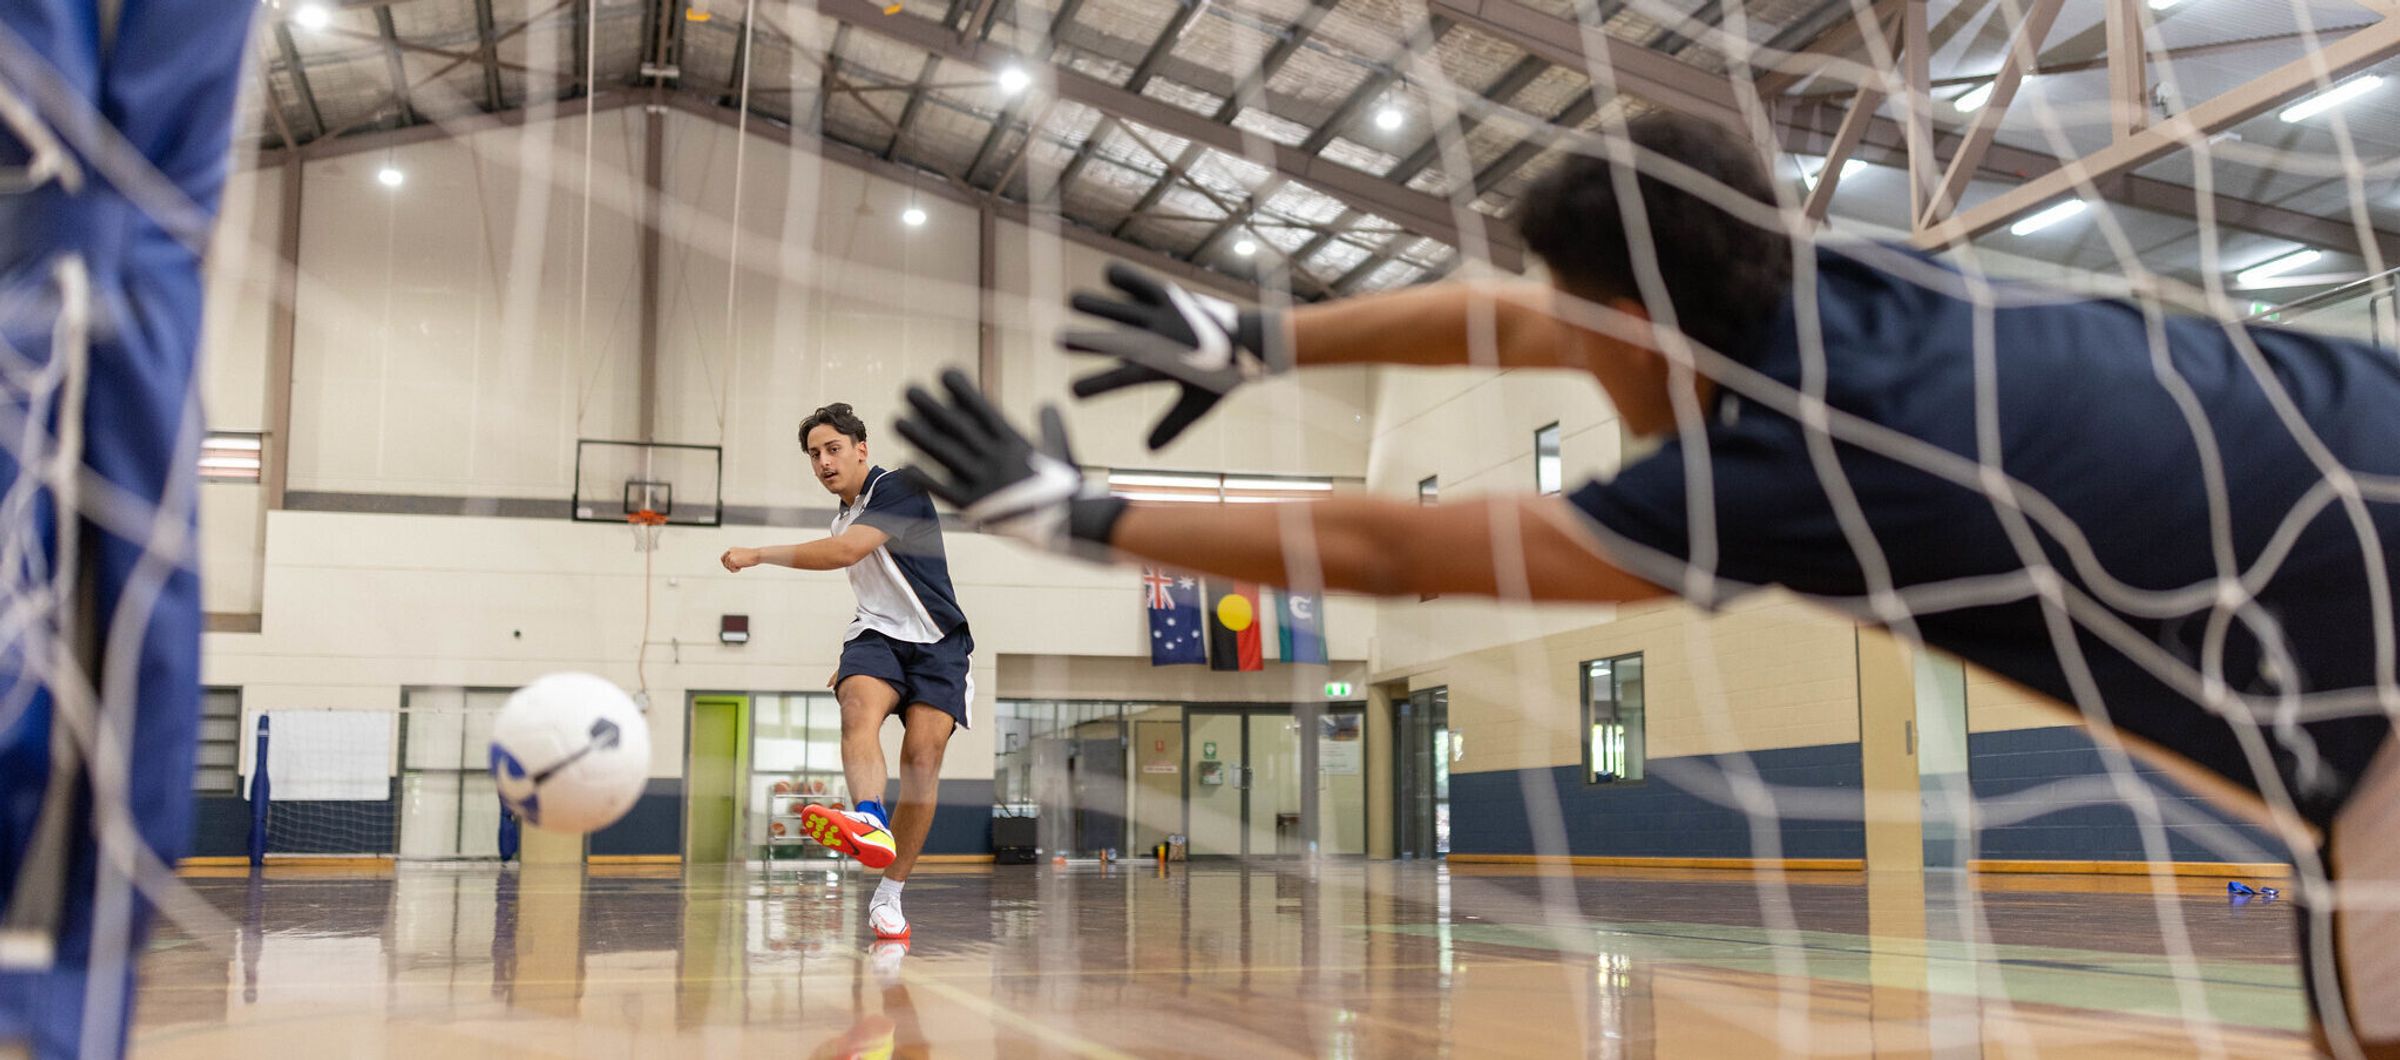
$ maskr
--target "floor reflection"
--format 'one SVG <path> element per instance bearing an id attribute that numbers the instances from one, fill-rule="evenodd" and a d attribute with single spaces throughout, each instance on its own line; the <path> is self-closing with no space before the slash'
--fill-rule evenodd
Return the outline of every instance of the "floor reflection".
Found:
<path id="1" fill-rule="evenodd" d="M 828 869 L 501 869 L 488 866 L 406 867 L 394 873 L 290 870 L 190 882 L 241 925 L 234 937 L 199 939 L 166 930 L 145 961 L 136 1048 L 143 1056 L 294 1055 L 809 1055 L 1384 1055 L 1717 1056 L 1800 1051 L 1935 1055 L 2025 1048 L 2092 1055 L 2181 1054 L 2210 1045 L 2239 1055 L 2305 1053 L 2287 909 L 2240 907 L 2197 887 L 2169 897 L 2189 929 L 2190 961 L 2179 967 L 2149 891 L 2066 879 L 1970 883 L 1807 873 L 1778 882 L 1727 873 L 1588 871 L 1559 884 L 1510 868 L 1348 861 L 1289 863 L 921 869 L 907 891 L 913 942 L 876 947 L 862 925 L 873 876 Z"/>

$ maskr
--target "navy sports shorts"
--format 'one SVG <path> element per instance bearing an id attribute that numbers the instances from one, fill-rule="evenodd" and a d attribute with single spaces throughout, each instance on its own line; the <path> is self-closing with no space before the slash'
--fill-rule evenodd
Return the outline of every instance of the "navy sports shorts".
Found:
<path id="1" fill-rule="evenodd" d="M 898 691 L 900 708 L 922 703 L 949 714 L 962 730 L 971 728 L 972 680 L 969 661 L 973 643 L 967 627 L 963 623 L 936 644 L 919 644 L 902 641 L 875 630 L 864 630 L 844 645 L 835 685 L 856 674 L 878 678 Z"/>

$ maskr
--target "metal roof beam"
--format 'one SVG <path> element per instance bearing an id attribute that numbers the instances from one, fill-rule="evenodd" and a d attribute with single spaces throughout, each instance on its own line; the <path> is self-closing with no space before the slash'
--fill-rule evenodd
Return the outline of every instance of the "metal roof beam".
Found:
<path id="1" fill-rule="evenodd" d="M 1587 49 L 1600 48 L 1602 65 L 1612 71 L 1617 92 L 1736 128 L 1745 127 L 1732 83 L 1725 77 L 1613 36 L 1602 27 L 1585 25 L 1531 8 L 1514 0 L 1427 0 L 1428 9 L 1497 36 L 1533 55 L 1573 71 L 1588 72 Z"/>
<path id="2" fill-rule="evenodd" d="M 972 184 L 975 174 L 993 157 L 1008 131 L 1014 127 L 1035 94 L 1034 88 L 1030 86 L 998 114 L 983 142 L 961 176 Z M 1047 38 L 1049 52 L 1055 55 L 1060 36 L 1080 11 L 1083 0 L 1063 0 L 1051 21 Z M 820 5 L 820 13 L 839 18 L 839 14 Z M 1024 135 L 1028 146 L 1036 131 L 1029 127 Z M 983 42 L 974 42 L 973 46 L 979 51 L 983 50 Z M 861 28 L 874 29 L 872 24 L 864 24 Z M 883 16 L 888 19 L 914 16 Z"/>
<path id="3" fill-rule="evenodd" d="M 2252 80 L 2011 189 L 1989 201 L 1921 231 L 1911 242 L 1923 249 L 1953 247 L 2006 224 L 2021 215 L 2077 190 L 2084 181 L 2103 182 L 2139 167 L 2391 57 L 2400 53 L 2400 18 L 2390 18 Z"/>
<path id="4" fill-rule="evenodd" d="M 310 139 L 324 135 L 327 129 L 322 113 L 306 74 L 305 67 L 289 29 L 288 23 L 278 20 L 274 26 L 274 33 L 287 72 L 310 120 Z"/>
<path id="5" fill-rule="evenodd" d="M 1205 0 L 1180 0 L 1177 10 L 1130 75 L 1125 86 L 1129 91 L 1141 92 L 1155 75 L 1160 64 L 1171 52 L 1192 19 L 1202 10 Z M 1063 200 L 1065 190 L 1073 185 L 1089 161 L 1099 141 L 1104 138 L 1114 119 L 1104 119 L 1078 149 L 1068 164 L 1060 171 L 1053 194 Z M 1162 179 L 1172 179 L 1173 162 L 1169 160 L 1170 176 Z"/>
<path id="6" fill-rule="evenodd" d="M 1270 163 L 1282 173 L 1356 208 L 1385 217 L 1400 225 L 1455 245 L 1461 230 L 1448 201 L 1286 146 L 1273 145 Z M 1123 89 L 1072 70 L 1053 67 L 1050 87 L 1057 97 L 1239 157 L 1248 155 L 1247 133 L 1172 104 Z M 989 71 L 1015 59 L 1008 52 L 987 44 L 961 41 L 938 22 L 906 14 L 887 16 L 870 0 L 820 0 L 818 12 L 868 32 L 907 43 Z M 1522 261 L 1522 249 L 1511 233 L 1489 232 L 1492 259 L 1504 268 L 1516 269 Z"/>
<path id="7" fill-rule="evenodd" d="M 1317 155 L 1367 108 L 1388 93 L 1401 76 L 1396 65 L 1369 75 L 1346 96 L 1342 103 L 1303 139 L 1296 149 L 1311 156 Z M 1281 190 L 1287 179 L 1269 179 L 1250 195 L 1245 209 L 1229 213 L 1195 245 L 1192 256 L 1200 260 L 1213 253 L 1215 246 L 1247 221 L 1248 216 Z M 1455 24 L 1452 20 L 1437 15 L 1427 20 L 1428 41 L 1437 43 Z M 1403 186 L 1412 174 L 1387 177 L 1393 183 Z"/>
<path id="8" fill-rule="evenodd" d="M 1325 15 L 1337 5 L 1338 0 L 1313 0 L 1286 36 L 1264 54 L 1254 73 L 1238 80 L 1233 93 L 1228 94 L 1210 120 L 1220 123 L 1232 123 L 1245 105 L 1245 93 L 1263 93 L 1267 82 L 1273 78 L 1314 32 Z M 1168 190 L 1206 151 L 1197 143 L 1187 145 L 1161 177 L 1151 185 L 1125 218 L 1116 225 L 1111 234 L 1122 236 L 1127 226 L 1152 209 Z"/>
<path id="9" fill-rule="evenodd" d="M 490 0 L 475 0 L 475 16 L 480 45 L 480 58 L 483 69 L 487 111 L 498 111 L 504 103 L 497 53 L 496 26 Z"/>
<path id="10" fill-rule="evenodd" d="M 417 119 L 410 93 L 394 23 L 388 6 L 379 6 L 374 10 L 379 36 L 384 43 L 387 72 L 392 83 L 392 90 L 399 107 L 402 125 L 415 124 Z"/>
<path id="11" fill-rule="evenodd" d="M 812 151 L 827 159 L 893 181 L 913 184 L 920 193 L 992 211 L 997 217 L 1028 226 L 1033 223 L 1033 211 L 1023 204 L 1007 200 L 952 179 L 927 182 L 922 172 L 906 165 L 884 161 L 871 151 L 825 137 L 796 132 L 787 124 L 753 112 L 748 123 L 748 133 L 785 147 Z M 1145 267 L 1222 292 L 1247 296 L 1256 293 L 1238 279 L 1065 220 L 1055 230 L 1064 239 L 1132 260 Z M 687 92 L 670 92 L 659 98 L 671 109 L 733 127 L 739 122 L 739 114 Z M 627 102 L 651 103 L 655 99 L 645 92 Z"/>

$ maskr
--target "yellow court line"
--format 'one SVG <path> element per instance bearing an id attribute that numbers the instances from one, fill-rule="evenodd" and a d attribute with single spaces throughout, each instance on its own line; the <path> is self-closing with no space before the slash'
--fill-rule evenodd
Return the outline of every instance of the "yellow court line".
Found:
<path id="1" fill-rule="evenodd" d="M 2291 866 L 2283 863 L 2176 862 L 2156 863 L 2144 861 L 2099 861 L 1973 859 L 1967 865 L 1973 872 L 2007 874 L 2072 874 L 2126 876 L 2148 876 L 2158 867 L 2173 876 L 2210 876 L 2284 878 L 2291 874 Z"/>
<path id="2" fill-rule="evenodd" d="M 1792 858 L 1784 859 L 1585 856 L 1517 854 L 1470 854 L 1452 853 L 1446 857 L 1450 863 L 1530 865 L 1568 865 L 1579 867 L 1721 869 L 1731 870 L 1838 871 L 1864 871 L 1864 860 L 1856 858 Z"/>

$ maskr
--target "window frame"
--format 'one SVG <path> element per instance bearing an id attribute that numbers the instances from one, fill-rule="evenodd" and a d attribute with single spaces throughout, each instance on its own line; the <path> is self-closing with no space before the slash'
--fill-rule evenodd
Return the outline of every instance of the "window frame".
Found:
<path id="1" fill-rule="evenodd" d="M 209 686 L 203 688 L 199 722 L 195 737 L 195 765 L 192 791 L 196 795 L 247 797 L 242 770 L 242 750 L 244 731 L 243 695 L 240 687 Z M 231 749 L 230 761 L 219 766 L 206 763 L 207 749 L 218 746 Z M 213 770 L 224 770 L 230 773 L 230 782 L 222 787 L 202 784 L 202 777 Z M 212 737 L 207 734 L 210 721 L 232 721 L 232 735 L 228 737 Z M 221 711 L 212 713 L 212 706 L 229 700 L 232 708 L 229 717 Z"/>
<path id="2" fill-rule="evenodd" d="M 1563 435 L 1561 421 L 1555 421 L 1534 430 L 1534 466 L 1535 488 L 1538 495 L 1555 496 L 1563 493 Z M 1545 470 L 1544 435 L 1548 436 L 1548 457 L 1549 479 L 1545 481 Z"/>
<path id="3" fill-rule="evenodd" d="M 1584 783 L 1588 785 L 1620 785 L 1645 783 L 1647 775 L 1647 670 L 1643 652 L 1636 651 L 1584 660 L 1578 664 L 1579 712 L 1581 723 L 1578 733 Z M 1610 702 L 1616 707 L 1612 719 L 1621 726 L 1627 715 L 1623 708 L 1626 701 L 1621 673 L 1623 663 L 1633 662 L 1641 668 L 1635 678 L 1637 691 L 1633 716 L 1639 721 L 1625 733 L 1625 764 L 1631 767 L 1622 773 L 1601 774 L 1595 752 L 1593 731 L 1600 722 L 1595 717 L 1593 689 L 1594 669 L 1601 664 L 1609 664 Z"/>

